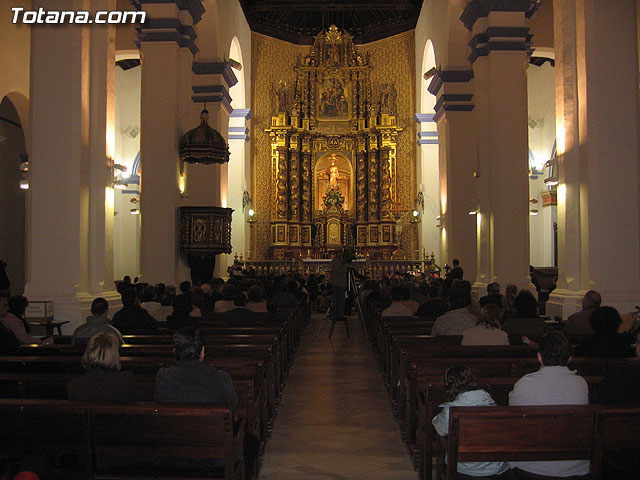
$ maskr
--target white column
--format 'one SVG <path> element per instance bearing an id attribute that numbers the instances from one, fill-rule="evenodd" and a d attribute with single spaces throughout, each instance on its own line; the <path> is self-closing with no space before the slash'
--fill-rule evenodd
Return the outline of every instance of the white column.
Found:
<path id="1" fill-rule="evenodd" d="M 631 0 L 611 2 L 565 0 L 554 2 L 556 61 L 556 111 L 560 180 L 558 188 L 558 205 L 559 271 L 558 288 L 552 293 L 547 311 L 565 317 L 577 309 L 580 299 L 586 290 L 595 289 L 602 294 L 604 304 L 614 306 L 624 313 L 633 310 L 640 294 L 639 252 L 637 107 L 638 81 L 636 2 Z"/>
<path id="2" fill-rule="evenodd" d="M 478 230 L 478 274 L 475 287 L 481 291 L 489 282 L 514 283 L 520 288 L 528 288 L 531 284 L 529 274 L 529 254 L 527 98 L 526 70 L 528 63 L 528 29 L 525 25 L 525 11 L 490 11 L 468 24 L 473 26 L 472 52 L 470 56 L 473 66 L 476 84 L 476 114 L 478 134 L 478 179 L 477 184 L 479 211 L 477 218 Z"/>
<path id="3" fill-rule="evenodd" d="M 138 37 L 141 44 L 142 77 L 141 82 L 141 135 L 140 139 L 141 163 L 141 254 L 140 258 L 142 278 L 145 282 L 154 283 L 159 282 L 176 283 L 183 279 L 179 274 L 177 208 L 180 203 L 179 140 L 184 132 L 181 127 L 181 118 L 197 127 L 200 118 L 183 114 L 181 108 L 188 99 L 191 78 L 190 59 L 197 51 L 194 41 L 195 33 L 191 27 L 192 23 L 199 20 L 198 11 L 191 9 L 202 4 L 197 0 L 191 4 L 189 10 L 180 10 L 176 2 L 156 3 L 144 3 L 143 7 L 153 22 L 146 21 Z"/>
<path id="4" fill-rule="evenodd" d="M 434 254 L 436 259 L 436 263 L 440 265 L 444 263 L 440 255 L 440 235 L 439 220 L 435 219 L 440 215 L 440 189 L 439 166 L 439 154 L 437 124 L 434 119 L 434 114 L 416 114 L 415 119 L 419 126 L 418 138 L 417 142 L 419 146 L 417 175 L 419 182 L 418 191 L 422 191 L 424 202 L 424 211 L 420 211 L 421 217 L 420 231 L 418 246 L 418 251 L 412 258 L 423 258 L 423 249 L 427 256 Z"/>
<path id="5" fill-rule="evenodd" d="M 115 299 L 113 280 L 112 243 L 113 208 L 111 204 L 107 137 L 106 132 L 113 127 L 113 99 L 114 31 L 110 26 L 42 25 L 32 29 L 31 59 L 30 112 L 32 129 L 30 166 L 31 184 L 31 213 L 28 222 L 28 280 L 25 291 L 30 301 L 53 300 L 56 320 L 68 320 L 72 323 L 64 328 L 69 334 L 84 318 L 95 295 Z M 65 10 L 82 10 L 84 2 L 68 0 L 60 3 L 59 8 Z M 95 8 L 112 9 L 114 2 L 103 0 Z M 60 55 L 60 45 L 65 45 L 65 55 Z M 35 2 L 32 8 L 36 9 L 41 5 Z"/>
<path id="6" fill-rule="evenodd" d="M 434 119 L 437 123 L 439 149 L 440 225 L 441 239 L 440 266 L 451 262 L 453 258 L 459 259 L 464 272 L 464 279 L 473 280 L 476 276 L 476 218 L 467 214 L 476 204 L 473 173 L 475 169 L 477 154 L 475 120 L 472 112 L 474 108 L 472 89 L 473 72 L 469 70 L 449 70 L 437 72 L 430 84 L 429 91 L 439 98 L 434 108 L 436 112 Z"/>

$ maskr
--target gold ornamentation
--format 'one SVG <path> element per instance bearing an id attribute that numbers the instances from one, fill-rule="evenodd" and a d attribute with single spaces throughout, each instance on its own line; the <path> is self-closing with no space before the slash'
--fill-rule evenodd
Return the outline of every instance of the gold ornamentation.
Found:
<path id="1" fill-rule="evenodd" d="M 337 42 L 342 40 L 342 32 L 336 25 L 332 25 L 326 30 L 325 35 L 325 40 L 328 42 Z"/>

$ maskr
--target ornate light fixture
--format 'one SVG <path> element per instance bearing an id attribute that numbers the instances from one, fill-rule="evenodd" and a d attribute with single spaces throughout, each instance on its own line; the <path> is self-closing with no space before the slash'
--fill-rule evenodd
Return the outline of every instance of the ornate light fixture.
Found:
<path id="1" fill-rule="evenodd" d="M 187 132 L 181 139 L 179 150 L 180 159 L 187 163 L 198 164 L 220 164 L 229 162 L 230 153 L 227 145 L 224 139 L 220 133 L 208 125 L 209 112 L 204 108 L 200 114 L 201 122 L 199 126 Z"/>

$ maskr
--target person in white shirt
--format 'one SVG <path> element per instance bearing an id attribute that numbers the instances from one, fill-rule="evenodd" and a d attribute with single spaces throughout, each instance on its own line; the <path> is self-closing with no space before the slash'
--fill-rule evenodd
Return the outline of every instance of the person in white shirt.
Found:
<path id="1" fill-rule="evenodd" d="M 396 286 L 391 289 L 391 295 L 392 303 L 389 307 L 382 311 L 381 315 L 382 317 L 403 316 L 413 316 L 413 312 L 411 308 L 403 303 L 402 302 L 402 287 Z"/>
<path id="2" fill-rule="evenodd" d="M 482 307 L 479 318 L 475 326 L 468 329 L 463 332 L 462 345 L 509 345 L 508 335 L 504 331 L 500 330 L 501 325 L 500 321 L 502 316 L 502 309 L 496 305 L 490 303 Z"/>
<path id="3" fill-rule="evenodd" d="M 515 406 L 536 405 L 586 405 L 589 401 L 588 386 L 585 379 L 568 369 L 567 365 L 571 359 L 570 346 L 565 336 L 559 332 L 550 332 L 542 337 L 539 344 L 537 357 L 541 367 L 538 371 L 524 376 L 517 382 L 509 396 L 509 405 Z M 527 478 L 526 473 L 542 476 L 556 478 L 579 476 L 585 476 L 589 474 L 589 460 L 570 460 L 563 461 L 510 462 L 510 467 L 514 469 L 514 478 L 518 478 L 518 470 L 526 472 L 521 478 Z"/>
<path id="4" fill-rule="evenodd" d="M 434 323 L 431 334 L 435 336 L 442 335 L 462 335 L 464 331 L 476 325 L 477 317 L 470 312 L 468 306 L 467 299 L 463 291 L 454 289 L 450 295 L 451 310 L 438 317 Z"/>

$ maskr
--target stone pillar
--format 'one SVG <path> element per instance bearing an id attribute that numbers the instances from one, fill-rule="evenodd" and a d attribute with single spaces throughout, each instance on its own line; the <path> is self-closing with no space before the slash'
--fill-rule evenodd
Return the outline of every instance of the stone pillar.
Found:
<path id="1" fill-rule="evenodd" d="M 554 2 L 554 20 L 556 59 L 556 120 L 559 170 L 558 201 L 558 283 L 547 304 L 547 313 L 565 317 L 577 310 L 584 292 L 593 288 L 602 294 L 604 304 L 616 307 L 623 313 L 633 310 L 640 294 L 639 253 L 638 183 L 637 54 L 636 2 L 631 0 L 611 2 L 563 0 Z M 615 65 L 615 73 L 607 66 Z"/>
<path id="2" fill-rule="evenodd" d="M 464 279 L 475 280 L 476 268 L 476 218 L 468 214 L 477 204 L 473 174 L 477 164 L 476 131 L 472 110 L 474 109 L 473 98 L 473 72 L 469 70 L 448 70 L 437 72 L 429 86 L 429 91 L 437 97 L 433 119 L 437 124 L 439 148 L 439 172 L 440 192 L 439 205 L 441 233 L 439 266 L 450 263 L 453 258 L 458 258 L 465 272 Z"/>
<path id="3" fill-rule="evenodd" d="M 147 15 L 147 21 L 141 25 L 138 35 L 142 60 L 141 97 L 141 132 L 140 141 L 141 163 L 141 253 L 140 257 L 142 280 L 153 284 L 157 282 L 176 283 L 183 279 L 179 272 L 177 208 L 180 204 L 180 169 L 178 153 L 179 141 L 182 133 L 180 108 L 188 98 L 190 83 L 190 59 L 197 51 L 192 25 L 198 22 L 204 10 L 200 1 L 190 2 L 188 10 L 180 10 L 179 5 L 183 2 L 167 1 L 163 3 L 142 3 Z M 189 118 L 195 128 L 199 117 Z"/>
<path id="4" fill-rule="evenodd" d="M 237 83 L 237 79 L 229 63 L 221 61 L 211 62 L 193 61 L 192 66 L 192 91 L 188 117 L 197 119 L 206 102 L 206 109 L 210 112 L 209 126 L 216 130 L 227 140 L 229 129 L 229 121 L 232 110 L 229 89 Z M 229 180 L 228 171 L 229 167 L 227 163 L 219 165 L 189 165 L 188 181 L 190 185 L 188 198 L 183 200 L 182 205 L 205 206 L 218 206 L 225 207 L 229 206 L 228 188 Z M 221 254 L 216 256 L 214 275 L 218 277 L 227 276 L 227 263 L 228 259 L 226 254 Z M 193 120 L 182 122 L 182 135 L 196 125 Z M 242 210 L 233 211 L 233 217 L 242 217 Z"/>
<path id="5" fill-rule="evenodd" d="M 249 208 L 255 208 L 252 195 L 252 203 L 243 206 L 243 192 L 251 192 L 251 180 L 250 169 L 245 166 L 246 152 L 249 146 L 249 120 L 252 115 L 252 110 L 248 109 L 233 109 L 230 115 L 228 133 L 228 142 L 231 155 L 228 170 L 228 184 L 242 187 L 229 189 L 228 206 L 234 209 L 232 220 L 232 246 L 234 251 L 246 258 L 252 253 L 250 243 L 250 229 L 247 221 Z"/>
<path id="6" fill-rule="evenodd" d="M 41 25 L 31 30 L 31 49 L 30 112 L 32 133 L 30 148 L 30 210 L 27 247 L 28 268 L 25 292 L 30 301 L 53 300 L 56 320 L 70 320 L 64 331 L 70 334 L 88 312 L 91 301 L 98 295 L 112 301 L 117 298 L 113 282 L 113 193 L 110 161 L 107 157 L 113 154 L 113 136 L 108 143 L 106 132 L 114 133 L 114 47 L 115 34 L 113 26 Z M 83 10 L 83 1 L 65 0 L 58 7 L 63 10 Z M 114 1 L 100 0 L 91 5 L 98 10 L 115 9 Z M 34 2 L 33 9 L 47 8 L 46 2 Z M 62 43 L 66 46 L 64 55 L 59 55 Z"/>
<path id="7" fill-rule="evenodd" d="M 520 288 L 528 288 L 531 284 L 529 274 L 529 241 L 527 88 L 526 73 L 530 45 L 526 17 L 532 2 L 516 0 L 509 2 L 474 0 L 468 4 L 461 18 L 467 28 L 473 32 L 469 59 L 472 63 L 476 85 L 476 112 L 478 143 L 478 169 L 476 174 L 479 212 L 476 218 L 477 224 L 478 272 L 475 286 L 480 292 L 492 281 L 515 284 Z"/>
<path id="8" fill-rule="evenodd" d="M 439 154 L 437 125 L 434 119 L 434 114 L 417 113 L 414 118 L 419 127 L 417 142 L 419 146 L 420 158 L 417 171 L 418 185 L 418 192 L 422 194 L 424 204 L 417 206 L 422 217 L 419 229 L 418 257 L 422 259 L 423 251 L 427 254 L 434 253 L 438 265 L 443 264 L 440 252 L 440 222 L 437 218 L 440 214 L 440 190 L 439 167 Z"/>

